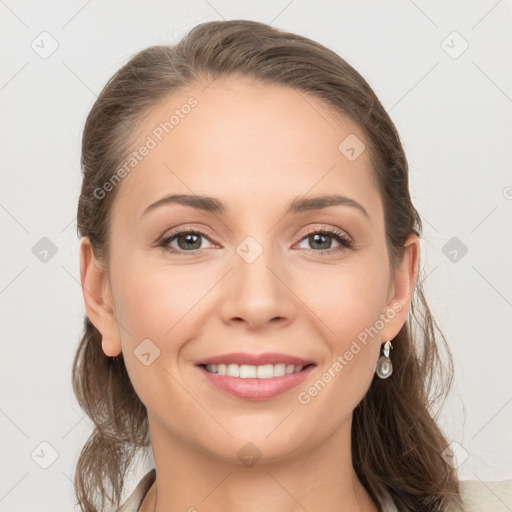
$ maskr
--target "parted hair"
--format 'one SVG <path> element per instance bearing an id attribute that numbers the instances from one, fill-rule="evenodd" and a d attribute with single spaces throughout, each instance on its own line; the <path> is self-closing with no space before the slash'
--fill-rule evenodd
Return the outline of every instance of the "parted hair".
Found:
<path id="1" fill-rule="evenodd" d="M 77 229 L 78 237 L 89 237 L 96 257 L 108 271 L 109 223 L 114 199 L 122 183 L 99 200 L 95 191 L 110 179 L 133 148 L 137 127 L 147 114 L 172 93 L 224 77 L 246 77 L 258 83 L 283 85 L 322 100 L 335 113 L 356 123 L 362 131 L 384 209 L 386 242 L 391 270 L 395 270 L 402 261 L 405 239 L 412 233 L 422 236 L 421 219 L 410 198 L 407 159 L 395 126 L 367 81 L 337 53 L 310 39 L 253 20 L 210 21 L 195 26 L 175 45 L 152 46 L 137 53 L 110 78 L 88 114 L 83 132 L 81 157 L 82 183 L 78 204 Z M 352 413 L 352 462 L 359 479 L 378 504 L 388 494 L 401 511 L 453 511 L 459 507 L 459 482 L 455 471 L 442 457 L 448 443 L 437 423 L 440 407 L 450 388 L 453 377 L 453 363 L 446 341 L 429 308 L 422 289 L 420 268 L 408 318 L 393 341 L 393 375 L 384 381 L 375 376 L 365 396 Z M 148 452 L 151 446 L 146 409 L 133 388 L 121 354 L 115 358 L 107 357 L 101 348 L 102 335 L 86 315 L 80 342 L 73 362 L 72 383 L 77 400 L 92 422 L 92 431 L 80 453 L 75 472 L 75 492 L 81 511 L 98 512 L 120 504 L 127 474 L 135 457 L 141 451 Z"/>

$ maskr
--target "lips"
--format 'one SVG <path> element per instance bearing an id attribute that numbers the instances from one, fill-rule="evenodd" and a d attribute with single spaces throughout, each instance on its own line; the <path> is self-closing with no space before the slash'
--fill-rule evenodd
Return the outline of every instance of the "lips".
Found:
<path id="1" fill-rule="evenodd" d="M 316 365 L 313 361 L 288 354 L 267 352 L 258 354 L 244 353 L 229 353 L 200 360 L 195 363 L 201 374 L 210 385 L 222 392 L 240 399 L 251 400 L 266 400 L 274 398 L 296 387 L 308 377 Z M 267 374 L 260 374 L 263 370 L 268 371 L 267 365 L 274 365 L 274 377 Z M 233 376 L 233 368 L 240 370 L 245 375 Z M 293 367 L 295 371 L 291 373 L 282 371 Z M 218 372 L 222 366 L 223 375 Z M 230 368 L 227 375 L 224 368 Z M 255 370 L 257 374 L 252 376 Z"/>

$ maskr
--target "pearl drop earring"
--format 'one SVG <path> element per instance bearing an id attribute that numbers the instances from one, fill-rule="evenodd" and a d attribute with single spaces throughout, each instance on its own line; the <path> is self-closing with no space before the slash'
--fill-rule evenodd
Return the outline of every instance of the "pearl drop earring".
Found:
<path id="1" fill-rule="evenodd" d="M 383 355 L 381 355 L 377 362 L 376 369 L 376 373 L 379 378 L 384 379 L 388 378 L 392 374 L 393 370 L 392 362 L 389 357 L 390 350 L 392 347 L 391 341 L 387 341 L 383 347 Z"/>

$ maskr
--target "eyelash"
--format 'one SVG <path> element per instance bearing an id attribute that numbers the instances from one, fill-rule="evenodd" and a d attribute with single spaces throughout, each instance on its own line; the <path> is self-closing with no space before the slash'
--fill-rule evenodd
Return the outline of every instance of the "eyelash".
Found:
<path id="1" fill-rule="evenodd" d="M 315 234 L 327 235 L 335 239 L 340 243 L 340 247 L 335 248 L 318 250 L 310 249 L 315 255 L 326 256 L 345 250 L 353 248 L 353 242 L 346 234 L 339 230 L 335 229 L 312 229 L 304 234 L 300 241 L 301 242 L 308 237 Z M 209 240 L 209 235 L 200 229 L 195 228 L 193 229 L 184 229 L 162 239 L 158 244 L 158 246 L 173 254 L 186 254 L 195 255 L 201 253 L 202 249 L 198 249 L 191 251 L 177 250 L 174 248 L 171 249 L 168 244 L 178 236 L 180 235 L 189 234 L 201 235 Z"/>

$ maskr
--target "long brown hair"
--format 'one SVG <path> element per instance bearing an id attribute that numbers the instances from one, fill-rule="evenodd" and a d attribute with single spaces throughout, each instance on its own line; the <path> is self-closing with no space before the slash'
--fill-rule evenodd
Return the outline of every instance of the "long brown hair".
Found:
<path id="1" fill-rule="evenodd" d="M 176 46 L 154 46 L 137 53 L 109 80 L 88 115 L 83 134 L 81 164 L 84 177 L 78 205 L 77 226 L 79 236 L 90 238 L 96 257 L 108 264 L 109 219 L 113 202 L 120 185 L 98 198 L 98 192 L 114 175 L 134 144 L 134 129 L 147 113 L 168 95 L 196 83 L 206 83 L 220 77 L 231 76 L 249 77 L 261 83 L 281 84 L 321 99 L 337 113 L 352 120 L 363 130 L 384 207 L 386 238 L 392 271 L 400 264 L 407 236 L 414 232 L 421 236 L 422 228 L 420 216 L 412 204 L 409 192 L 407 160 L 394 124 L 369 85 L 360 74 L 336 53 L 309 39 L 252 20 L 206 22 L 195 27 Z M 396 337 L 392 354 L 394 376 L 386 381 L 375 377 L 366 395 L 354 410 L 352 429 L 353 466 L 362 483 L 378 502 L 388 493 L 401 511 L 443 511 L 458 505 L 459 483 L 454 469 L 443 460 L 442 454 L 448 443 L 436 423 L 434 407 L 448 393 L 454 368 L 447 344 L 430 311 L 422 290 L 420 271 L 408 319 Z M 85 316 L 83 335 L 73 363 L 73 389 L 80 404 L 93 423 L 93 432 L 81 452 L 75 472 L 76 496 L 83 512 L 103 511 L 108 502 L 119 506 L 125 477 L 136 453 L 150 446 L 147 412 L 132 386 L 121 355 L 113 359 L 103 354 L 100 333 Z"/>

